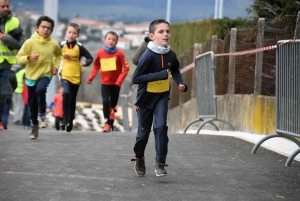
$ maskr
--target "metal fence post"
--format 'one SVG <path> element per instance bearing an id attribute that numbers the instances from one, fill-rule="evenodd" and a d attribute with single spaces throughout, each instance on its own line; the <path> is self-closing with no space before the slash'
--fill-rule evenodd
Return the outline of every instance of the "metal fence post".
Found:
<path id="1" fill-rule="evenodd" d="M 229 58 L 229 73 L 228 80 L 229 78 L 228 89 L 228 94 L 234 94 L 235 88 L 235 57 L 234 55 L 230 55 Z M 230 43 L 230 52 L 236 52 L 236 44 L 237 30 L 236 28 L 232 28 L 231 30 Z"/>
<path id="2" fill-rule="evenodd" d="M 138 123 L 137 114 L 135 109 L 135 105 L 134 105 L 136 101 L 136 98 L 138 85 L 133 85 L 132 88 L 132 96 L 131 94 L 132 104 L 131 102 L 132 106 L 132 126 L 131 130 L 132 132 L 136 132 L 136 131 L 138 127 Z"/>
<path id="3" fill-rule="evenodd" d="M 263 52 L 257 52 L 256 55 L 255 75 L 254 86 L 254 94 L 257 95 L 261 94 L 262 76 L 263 55 Z M 264 33 L 265 18 L 259 18 L 258 24 L 257 43 L 256 42 L 257 46 L 255 47 L 259 48 L 263 47 Z"/>
<path id="4" fill-rule="evenodd" d="M 300 11 L 298 11 L 297 19 L 296 24 L 294 36 L 294 39 L 300 39 Z"/>
<path id="5" fill-rule="evenodd" d="M 122 94 L 121 96 L 120 94 L 120 100 L 119 98 L 121 105 L 122 109 L 122 113 L 123 119 L 122 118 L 123 126 L 125 131 L 129 131 L 130 130 L 129 125 L 128 109 L 127 100 L 127 95 Z"/>

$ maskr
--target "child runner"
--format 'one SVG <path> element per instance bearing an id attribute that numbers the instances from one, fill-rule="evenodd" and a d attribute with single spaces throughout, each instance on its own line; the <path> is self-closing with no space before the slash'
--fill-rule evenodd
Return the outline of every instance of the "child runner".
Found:
<path id="1" fill-rule="evenodd" d="M 78 24 L 74 23 L 70 23 L 67 28 L 66 33 L 67 40 L 60 43 L 62 50 L 63 60 L 61 66 L 61 84 L 63 88 L 63 122 L 62 127 L 66 127 L 66 131 L 69 132 L 73 129 L 73 121 L 75 117 L 76 105 L 76 99 L 78 91 L 81 81 L 81 66 L 89 66 L 93 62 L 93 58 L 89 52 L 81 43 L 77 42 L 76 38 L 79 37 L 80 32 L 80 28 Z M 82 60 L 82 56 L 86 58 L 86 60 Z"/>
<path id="2" fill-rule="evenodd" d="M 63 121 L 63 90 L 62 86 L 59 86 L 58 89 L 58 93 L 54 96 L 52 101 L 49 105 L 48 108 L 49 110 L 53 108 L 54 105 L 54 112 L 55 122 L 55 126 L 56 130 L 60 130 L 60 126 L 62 130 L 65 130 L 65 126 L 64 128 L 62 121 Z M 48 110 L 47 111 L 48 113 Z"/>
<path id="3" fill-rule="evenodd" d="M 26 40 L 17 55 L 17 60 L 20 65 L 26 66 L 26 77 L 25 82 L 28 87 L 28 102 L 30 110 L 31 130 L 30 135 L 30 139 L 37 139 L 39 134 L 39 127 L 44 128 L 48 126 L 46 119 L 46 92 L 53 75 L 55 75 L 61 62 L 61 49 L 57 41 L 56 41 L 51 38 L 51 34 L 53 30 L 54 24 L 54 20 L 47 16 L 40 16 L 37 21 L 35 29 L 37 31 L 32 35 L 30 39 Z"/>
<path id="4" fill-rule="evenodd" d="M 25 130 L 30 130 L 31 126 L 29 125 L 31 125 L 30 120 L 30 114 L 28 102 L 28 87 L 25 83 L 25 75 L 24 73 L 23 84 L 23 88 L 22 97 L 24 105 L 24 109 L 22 119 L 22 124 Z"/>
<path id="5" fill-rule="evenodd" d="M 119 96 L 120 88 L 129 70 L 129 66 L 126 58 L 123 52 L 119 49 L 116 46 L 118 42 L 118 36 L 114 31 L 110 31 L 105 35 L 104 42 L 104 47 L 98 50 L 94 64 L 93 68 L 86 82 L 90 84 L 99 71 L 101 75 L 100 81 L 101 85 L 101 92 L 103 104 L 103 109 L 104 117 L 106 121 L 104 125 L 103 132 L 110 132 L 113 128 L 114 118 L 114 114 L 118 100 Z"/>
<path id="6" fill-rule="evenodd" d="M 138 119 L 138 129 L 136 137 L 136 141 L 134 147 L 135 159 L 131 159 L 136 162 L 134 166 L 135 171 L 138 176 L 144 176 L 146 171 L 145 162 L 145 150 L 151 129 L 152 123 L 155 138 L 156 162 L 155 168 L 156 176 L 166 176 L 167 173 L 164 167 L 166 166 L 166 158 L 168 150 L 168 128 L 167 123 L 168 103 L 170 92 L 170 73 L 175 81 L 179 86 L 179 91 L 185 92 L 187 88 L 182 79 L 179 69 L 179 62 L 175 53 L 171 50 L 168 44 L 170 39 L 170 30 L 169 23 L 162 19 L 157 19 L 150 23 L 149 30 L 149 37 L 152 41 L 148 43 L 146 51 L 142 54 L 140 58 L 132 80 L 134 84 L 139 84 L 135 106 L 136 108 Z"/>

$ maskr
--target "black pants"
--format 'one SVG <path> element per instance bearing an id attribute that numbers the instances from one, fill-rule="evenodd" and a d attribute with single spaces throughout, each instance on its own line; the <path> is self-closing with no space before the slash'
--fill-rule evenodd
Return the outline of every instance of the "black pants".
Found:
<path id="1" fill-rule="evenodd" d="M 56 130 L 60 130 L 60 125 L 63 120 L 63 118 L 55 116 L 55 126 Z M 63 127 L 62 130 L 65 130 Z"/>
<path id="2" fill-rule="evenodd" d="M 115 85 L 106 85 L 102 84 L 101 87 L 101 91 L 103 106 L 103 113 L 105 120 L 106 118 L 106 123 L 109 123 L 112 127 L 114 120 L 109 120 L 110 113 L 110 109 L 114 109 L 116 106 L 118 102 L 120 87 L 119 87 Z"/>
<path id="3" fill-rule="evenodd" d="M 28 105 L 24 105 L 24 110 L 22 120 L 22 125 L 28 127 L 30 126 L 30 116 L 29 105 L 27 104 Z"/>
<path id="4" fill-rule="evenodd" d="M 47 77 L 43 77 L 38 80 L 37 85 L 33 86 L 28 86 L 28 103 L 30 111 L 30 120 L 31 120 L 33 125 L 37 125 L 38 123 L 38 113 L 40 113 L 44 114 L 46 111 L 46 99 L 47 87 L 48 87 L 51 80 Z"/>
<path id="5" fill-rule="evenodd" d="M 155 142 L 156 157 L 155 158 L 156 162 L 165 164 L 168 151 L 168 144 L 169 140 L 168 135 L 167 116 L 168 110 L 168 98 L 164 98 L 159 100 L 153 109 L 149 109 L 140 107 L 137 111 L 138 123 L 138 129 L 136 137 L 136 141 L 134 147 L 134 151 L 137 158 L 143 158 L 145 153 L 145 149 L 148 142 L 149 137 L 151 130 L 152 123 L 153 123 L 153 127 Z"/>
<path id="6" fill-rule="evenodd" d="M 67 80 L 63 79 L 62 78 L 61 82 L 63 89 L 63 117 L 64 119 L 68 119 L 69 121 L 73 121 L 75 117 L 76 105 L 76 99 L 79 87 L 79 85 L 73 84 Z"/>

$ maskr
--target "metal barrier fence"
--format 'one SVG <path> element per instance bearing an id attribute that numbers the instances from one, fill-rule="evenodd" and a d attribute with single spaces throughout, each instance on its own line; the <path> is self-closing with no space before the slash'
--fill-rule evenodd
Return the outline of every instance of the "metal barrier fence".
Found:
<path id="1" fill-rule="evenodd" d="M 123 117 L 122 119 L 122 123 L 125 131 L 127 131 L 136 132 L 138 128 L 138 121 L 134 103 L 136 102 L 136 97 L 137 93 L 138 85 L 134 85 L 133 84 L 132 89 L 129 94 L 120 94 L 119 98 L 119 102 L 121 105 Z M 129 107 L 130 107 L 132 112 L 131 114 L 131 118 L 129 117 L 128 108 Z M 131 123 L 131 128 L 130 125 L 130 121 Z M 131 98 L 131 100 L 128 99 Z"/>
<path id="2" fill-rule="evenodd" d="M 220 128 L 213 122 L 218 121 L 228 125 L 232 131 L 234 130 L 233 126 L 228 122 L 224 120 L 218 118 L 217 109 L 217 97 L 215 93 L 215 63 L 213 53 L 212 51 L 205 53 L 200 55 L 195 58 L 195 67 L 196 87 L 197 91 L 198 109 L 199 119 L 193 121 L 186 126 L 183 132 L 184 134 L 192 124 L 203 121 L 196 131 L 197 135 L 203 127 L 208 123 L 213 126 L 217 131 Z"/>
<path id="3" fill-rule="evenodd" d="M 251 153 L 255 154 L 260 145 L 265 141 L 271 138 L 278 137 L 282 137 L 287 138 L 296 143 L 299 147 L 298 149 L 293 152 L 286 162 L 285 166 L 289 166 L 293 160 L 300 152 L 300 140 L 296 139 L 300 137 L 300 117 L 299 119 L 300 111 L 300 50 L 300 40 L 291 41 L 289 40 L 283 40 L 277 42 L 276 57 L 276 123 L 275 134 L 269 135 L 265 137 L 254 146 Z"/>

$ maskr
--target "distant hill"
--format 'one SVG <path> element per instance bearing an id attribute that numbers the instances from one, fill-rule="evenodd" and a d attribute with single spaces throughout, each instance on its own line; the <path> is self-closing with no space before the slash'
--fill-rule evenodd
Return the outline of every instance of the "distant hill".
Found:
<path id="1" fill-rule="evenodd" d="M 84 1 L 80 0 L 59 0 L 59 16 L 66 18 L 70 18 L 77 16 L 100 20 L 124 21 L 135 22 L 151 21 L 151 20 L 159 18 L 166 18 L 166 14 L 167 0 L 153 0 L 149 1 L 141 0 L 115 0 L 111 1 L 103 0 L 88 0 Z M 214 18 L 214 8 L 215 0 L 171 0 L 171 22 L 180 22 L 210 18 Z M 224 15 L 231 18 L 242 17 L 246 17 L 247 13 L 245 9 L 250 6 L 253 0 L 226 0 L 224 3 Z M 14 11 L 21 10 L 31 10 L 43 12 L 43 0 L 39 1 L 35 0 L 28 0 L 24 3 L 25 0 L 14 0 L 12 4 Z M 236 12 L 232 12 L 233 9 Z"/>

